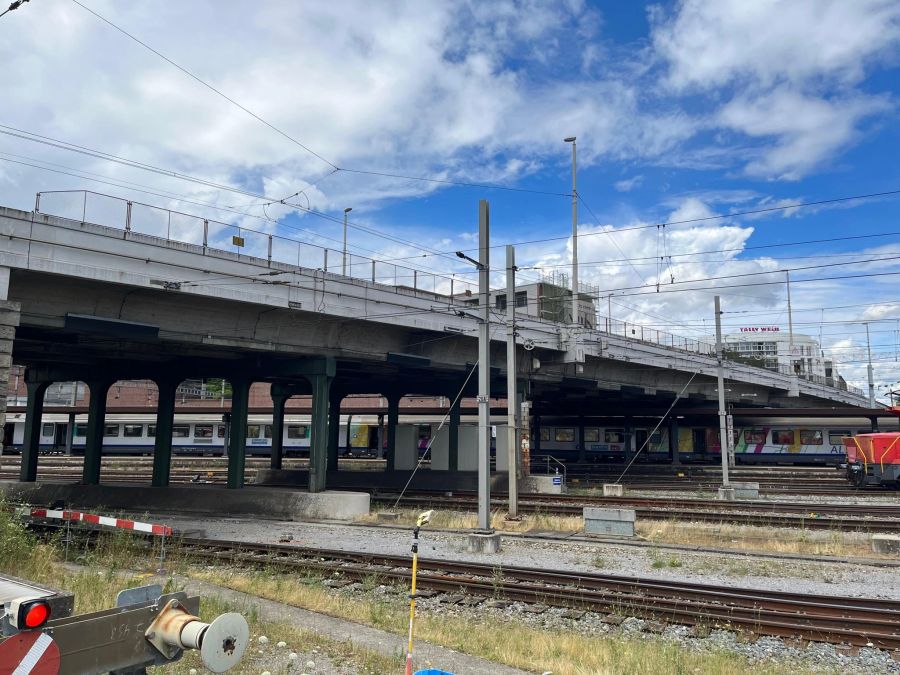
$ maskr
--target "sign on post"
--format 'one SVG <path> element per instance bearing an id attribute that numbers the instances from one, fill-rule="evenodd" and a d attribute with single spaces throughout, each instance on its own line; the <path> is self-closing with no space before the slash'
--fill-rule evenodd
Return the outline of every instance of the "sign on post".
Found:
<path id="1" fill-rule="evenodd" d="M 60 668 L 60 650 L 55 641 L 48 635 L 40 631 L 28 631 L 18 633 L 10 637 L 0 644 L 0 674 L 14 673 L 18 675 L 58 675 Z"/>

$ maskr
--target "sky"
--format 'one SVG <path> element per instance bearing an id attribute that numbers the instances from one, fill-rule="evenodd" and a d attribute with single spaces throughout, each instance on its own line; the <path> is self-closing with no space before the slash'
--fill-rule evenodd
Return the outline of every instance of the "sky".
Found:
<path id="1" fill-rule="evenodd" d="M 251 249 L 260 251 L 265 233 L 277 234 L 277 255 L 319 268 L 329 247 L 330 270 L 339 261 L 345 207 L 353 274 L 370 274 L 374 258 L 378 277 L 415 273 L 445 292 L 476 282 L 472 267 L 452 254 L 459 249 L 477 256 L 478 201 L 490 202 L 493 285 L 503 285 L 504 244 L 515 244 L 520 282 L 571 269 L 572 151 L 563 138 L 577 136 L 579 279 L 597 288 L 600 314 L 677 335 L 710 336 L 714 326 L 713 295 L 721 294 L 725 332 L 761 325 L 788 328 L 786 270 L 790 270 L 794 331 L 817 338 L 851 384 L 865 388 L 867 321 L 878 396 L 900 381 L 900 199 L 899 188 L 900 3 L 895 0 L 687 0 L 663 3 L 512 0 L 473 2 L 192 2 L 32 0 L 0 20 L 0 204 L 30 211 L 37 191 L 87 190 L 137 202 L 134 228 L 196 241 L 206 217 L 221 242 L 239 225 Z M 88 219 L 121 226 L 123 202 L 94 194 L 87 198 Z M 81 193 L 43 194 L 40 210 L 64 216 L 81 212 Z"/>

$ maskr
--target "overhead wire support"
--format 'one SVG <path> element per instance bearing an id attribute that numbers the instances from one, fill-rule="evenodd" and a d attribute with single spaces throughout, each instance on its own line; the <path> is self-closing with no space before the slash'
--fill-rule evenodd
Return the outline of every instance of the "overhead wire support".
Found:
<path id="1" fill-rule="evenodd" d="M 0 17 L 1 17 L 10 12 L 20 8 L 25 3 L 29 2 L 29 0 L 16 0 L 11 3 L 7 9 L 0 13 Z"/>

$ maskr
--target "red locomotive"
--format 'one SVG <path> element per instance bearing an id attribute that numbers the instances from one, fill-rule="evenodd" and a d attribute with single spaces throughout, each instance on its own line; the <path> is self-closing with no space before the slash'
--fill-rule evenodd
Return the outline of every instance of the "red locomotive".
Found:
<path id="1" fill-rule="evenodd" d="M 842 438 L 847 454 L 847 476 L 849 481 L 858 487 L 873 486 L 887 486 L 900 487 L 900 432 L 872 433 Z"/>

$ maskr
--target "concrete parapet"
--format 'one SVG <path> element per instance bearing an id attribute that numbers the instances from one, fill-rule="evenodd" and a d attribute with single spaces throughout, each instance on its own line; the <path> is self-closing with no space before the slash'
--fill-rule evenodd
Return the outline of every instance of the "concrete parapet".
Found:
<path id="1" fill-rule="evenodd" d="M 897 555 L 900 554 L 900 536 L 896 535 L 876 534 L 871 537 L 872 548 L 873 552 L 877 553 Z"/>
<path id="2" fill-rule="evenodd" d="M 48 505 L 61 500 L 68 507 L 93 507 L 130 512 L 176 513 L 220 516 L 245 515 L 276 519 L 299 520 L 310 519 L 349 520 L 369 512 L 371 496 L 367 493 L 335 491 L 311 493 L 296 490 L 252 487 L 229 489 L 216 486 L 175 486 L 164 488 L 154 488 L 149 486 L 57 484 L 10 482 L 0 482 L 0 490 L 10 499 L 37 505 Z"/>
<path id="3" fill-rule="evenodd" d="M 625 486 L 622 484 L 615 483 L 617 484 L 603 484 L 603 495 L 606 497 L 621 497 L 625 495 Z"/>
<path id="4" fill-rule="evenodd" d="M 734 499 L 759 499 L 759 483 L 745 482 L 730 482 L 728 486 L 734 489 Z"/>
<path id="5" fill-rule="evenodd" d="M 499 533 L 493 532 L 476 532 L 468 535 L 466 549 L 470 553 L 498 553 L 501 549 L 501 537 Z"/>
<path id="6" fill-rule="evenodd" d="M 590 534 L 629 536 L 634 536 L 635 532 L 636 511 L 632 509 L 614 509 L 591 507 L 584 507 L 583 512 L 585 527 L 585 533 Z"/>
<path id="7" fill-rule="evenodd" d="M 548 474 L 550 475 L 531 475 L 523 478 L 520 484 L 520 491 L 524 493 L 539 494 L 565 494 L 567 491 L 563 475 Z"/>
<path id="8" fill-rule="evenodd" d="M 718 489 L 718 499 L 725 501 L 733 501 L 735 498 L 735 491 L 734 487 L 728 486 L 730 487 L 722 487 Z"/>

